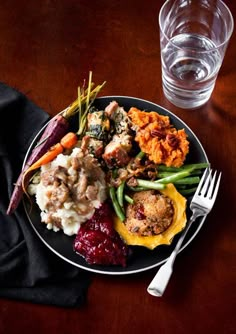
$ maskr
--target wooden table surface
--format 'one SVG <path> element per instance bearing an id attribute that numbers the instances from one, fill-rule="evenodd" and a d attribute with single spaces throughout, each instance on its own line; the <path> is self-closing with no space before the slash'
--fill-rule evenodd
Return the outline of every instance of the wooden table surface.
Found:
<path id="1" fill-rule="evenodd" d="M 157 269 L 150 270 L 140 274 L 117 277 L 97 274 L 93 274 L 86 305 L 79 309 L 69 309 L 4 299 L 0 299 L 0 333 L 5 334 L 26 331 L 30 333 L 156 333 L 232 333 L 236 331 L 235 310 L 235 262 L 236 240 L 235 232 L 236 174 L 235 170 L 236 162 L 236 106 L 236 37 L 233 33 L 212 97 L 206 105 L 197 110 L 182 110 L 169 103 L 163 95 L 161 84 L 159 34 L 157 22 L 158 12 L 164 1 L 158 0 L 141 1 L 137 0 L 93 0 L 39 0 L 35 1 L 21 0 L 0 1 L 0 80 L 20 90 L 47 112 L 54 115 L 72 102 L 77 93 L 77 88 L 92 69 L 94 82 L 99 83 L 108 81 L 101 95 L 123 95 L 139 97 L 151 101 L 167 108 L 185 121 L 198 137 L 205 149 L 213 167 L 224 172 L 219 194 L 214 209 L 209 215 L 201 231 L 193 241 L 178 257 L 174 269 L 174 273 L 163 298 L 152 297 L 145 291 Z M 225 0 L 236 17 L 236 1 Z"/>

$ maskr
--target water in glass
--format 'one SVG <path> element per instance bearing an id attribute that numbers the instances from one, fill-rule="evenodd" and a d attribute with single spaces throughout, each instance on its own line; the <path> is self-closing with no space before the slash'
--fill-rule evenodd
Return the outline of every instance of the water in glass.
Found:
<path id="1" fill-rule="evenodd" d="M 195 108 L 203 104 L 209 99 L 214 87 L 216 77 L 222 62 L 221 56 L 218 50 L 210 39 L 202 35 L 196 34 L 183 33 L 175 36 L 167 43 L 164 49 L 162 49 L 162 75 L 164 92 L 169 99 L 169 100 L 174 102 L 174 104 L 187 108 Z"/>

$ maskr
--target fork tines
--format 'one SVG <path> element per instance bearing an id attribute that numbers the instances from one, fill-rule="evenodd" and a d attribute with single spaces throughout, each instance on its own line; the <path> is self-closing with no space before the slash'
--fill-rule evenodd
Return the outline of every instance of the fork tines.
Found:
<path id="1" fill-rule="evenodd" d="M 216 170 L 212 176 L 213 170 L 209 168 L 206 168 L 204 172 L 200 182 L 197 189 L 197 193 L 202 196 L 206 196 L 210 199 L 214 200 L 217 194 L 220 182 L 221 176 L 222 173 L 220 172 L 218 177 L 216 181 L 217 172 Z"/>

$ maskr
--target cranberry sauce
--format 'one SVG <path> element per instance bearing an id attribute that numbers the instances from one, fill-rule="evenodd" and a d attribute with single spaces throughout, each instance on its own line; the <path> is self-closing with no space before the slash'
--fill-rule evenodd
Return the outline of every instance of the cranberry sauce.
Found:
<path id="1" fill-rule="evenodd" d="M 112 265 L 121 265 L 125 268 L 128 254 L 128 247 L 124 243 L 117 232 L 115 230 L 113 226 L 112 216 L 113 214 L 109 204 L 106 202 L 101 205 L 100 209 L 96 209 L 96 210 L 92 218 L 86 222 L 82 224 L 75 239 L 74 244 L 74 250 L 79 254 L 84 257 L 88 264 Z"/>

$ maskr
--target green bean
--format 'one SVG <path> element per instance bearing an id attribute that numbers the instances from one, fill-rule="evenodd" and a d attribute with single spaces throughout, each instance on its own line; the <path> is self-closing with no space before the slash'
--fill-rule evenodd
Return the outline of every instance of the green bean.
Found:
<path id="1" fill-rule="evenodd" d="M 163 165 L 158 165 L 157 169 L 159 173 L 160 172 L 177 172 L 181 170 L 181 167 L 170 167 Z"/>
<path id="2" fill-rule="evenodd" d="M 180 167 L 169 167 L 164 165 L 160 165 L 157 167 L 158 171 L 163 172 L 177 172 L 188 169 L 192 169 L 194 170 L 198 169 L 202 169 L 206 168 L 210 166 L 210 164 L 206 162 L 207 163 L 200 163 L 186 164 Z"/>
<path id="3" fill-rule="evenodd" d="M 183 165 L 181 168 L 185 170 L 186 169 L 195 169 L 193 170 L 200 169 L 204 169 L 210 167 L 210 164 L 206 162 L 207 163 L 203 163 L 187 164 Z"/>
<path id="4" fill-rule="evenodd" d="M 157 178 L 159 179 L 174 175 L 177 172 L 158 172 Z M 201 175 L 203 173 L 199 170 L 194 170 L 191 172 L 191 176 Z"/>
<path id="5" fill-rule="evenodd" d="M 118 202 L 116 195 L 116 192 L 115 187 L 110 187 L 109 190 L 109 194 L 113 205 L 114 211 L 115 209 L 116 214 L 121 221 L 124 221 L 125 220 L 125 216 L 123 211 L 119 203 Z"/>
<path id="6" fill-rule="evenodd" d="M 124 208 L 124 192 L 125 182 L 123 181 L 118 187 L 116 193 L 118 202 L 122 209 Z"/>
<path id="7" fill-rule="evenodd" d="M 197 188 L 198 187 L 191 187 L 193 188 L 178 189 L 179 192 L 184 196 L 189 195 L 195 192 Z"/>
<path id="8" fill-rule="evenodd" d="M 160 172 L 158 171 L 157 179 L 158 178 L 162 178 L 173 175 L 173 174 L 177 172 Z"/>
<path id="9" fill-rule="evenodd" d="M 129 204 L 133 204 L 134 202 L 134 201 L 131 197 L 126 194 L 125 193 L 124 198 Z"/>
<path id="10" fill-rule="evenodd" d="M 174 185 L 179 185 L 183 184 L 187 185 L 192 184 L 198 184 L 200 182 L 200 178 L 197 176 L 194 177 L 194 176 L 190 177 L 186 177 L 182 179 L 178 180 L 174 182 L 176 184 Z"/>
<path id="11" fill-rule="evenodd" d="M 113 169 L 112 172 L 112 177 L 115 178 L 118 176 L 118 169 Z"/>
<path id="12" fill-rule="evenodd" d="M 190 175 L 192 170 L 190 169 L 182 171 L 175 173 L 173 173 L 173 174 L 157 180 L 156 179 L 155 183 L 161 183 L 163 184 L 174 183 L 179 180 Z"/>
<path id="13" fill-rule="evenodd" d="M 196 169 L 195 171 L 195 169 L 191 172 L 191 176 L 200 175 L 202 175 L 202 171 L 200 169 Z"/>
<path id="14" fill-rule="evenodd" d="M 147 190 L 145 187 L 135 186 L 136 187 L 128 186 L 128 188 L 132 191 L 137 192 Z"/>
<path id="15" fill-rule="evenodd" d="M 158 183 L 155 181 L 151 181 L 140 179 L 136 179 L 137 181 L 138 186 L 148 189 L 160 190 L 165 188 L 165 185 L 160 183 Z"/>

